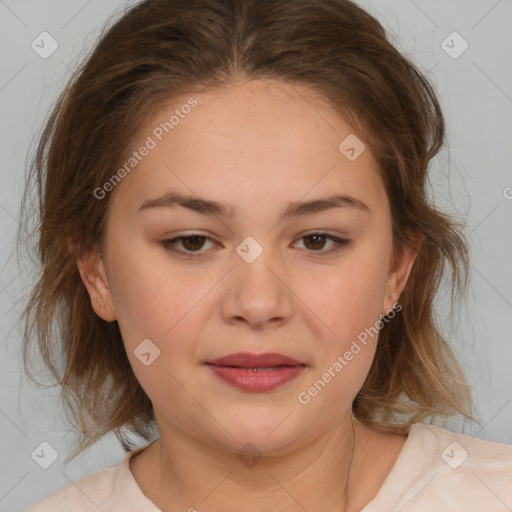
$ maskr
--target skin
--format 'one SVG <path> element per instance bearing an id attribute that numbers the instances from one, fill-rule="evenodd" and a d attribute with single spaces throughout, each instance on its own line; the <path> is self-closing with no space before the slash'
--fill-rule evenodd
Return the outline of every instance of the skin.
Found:
<path id="1" fill-rule="evenodd" d="M 244 82 L 194 95 L 199 105 L 174 128 L 111 193 L 104 250 L 91 251 L 77 262 L 96 314 L 108 321 L 119 320 L 126 350 L 136 376 L 153 404 L 161 438 L 131 461 L 130 470 L 144 493 L 162 510 L 259 511 L 268 507 L 275 511 L 318 510 L 360 510 L 376 495 L 406 440 L 406 435 L 380 433 L 354 421 L 354 451 L 348 482 L 347 469 L 352 449 L 351 404 L 363 383 L 375 354 L 376 336 L 306 405 L 296 399 L 326 372 L 363 330 L 372 326 L 395 305 L 407 280 L 417 252 L 411 248 L 403 252 L 392 267 L 392 233 L 389 201 L 369 147 L 354 161 L 348 160 L 337 147 L 353 130 L 328 104 L 307 88 L 269 80 Z M 236 352 L 277 352 L 297 359 L 307 365 L 299 377 L 270 392 L 246 392 L 233 387 L 216 377 L 204 362 Z M 172 190 L 228 204 L 233 210 L 233 217 L 207 216 L 179 206 L 138 211 L 143 202 Z M 346 207 L 288 219 L 279 214 L 292 201 L 317 199 L 334 193 L 347 194 L 364 201 L 372 213 Z M 192 232 L 210 236 L 214 241 L 173 243 L 182 252 L 197 250 L 195 260 L 170 252 L 161 241 Z M 133 148 L 139 148 L 157 125 L 183 103 L 175 102 L 159 111 L 134 137 Z M 160 356 L 149 366 L 143 365 L 133 352 L 148 337 L 160 349 Z M 252 264 L 242 259 L 234 249 L 249 235 L 264 249 Z M 349 241 L 335 252 L 325 254 L 335 243 L 303 237 L 310 230 L 323 231 Z M 256 446 L 263 458 L 249 468 L 236 455 L 247 442 Z"/>

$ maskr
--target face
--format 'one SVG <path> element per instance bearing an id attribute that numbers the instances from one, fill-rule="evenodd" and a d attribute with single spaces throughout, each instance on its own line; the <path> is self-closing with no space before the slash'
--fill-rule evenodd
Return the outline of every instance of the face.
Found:
<path id="1" fill-rule="evenodd" d="M 235 452 L 250 441 L 265 453 L 277 454 L 298 447 L 330 430 L 349 410 L 370 368 L 376 346 L 375 325 L 400 296 L 415 256 L 407 251 L 391 268 L 392 244 L 390 206 L 369 147 L 362 151 L 350 127 L 325 103 L 306 88 L 261 80 L 194 95 L 196 106 L 179 110 L 190 98 L 165 106 L 134 138 L 132 149 L 151 147 L 110 194 L 109 213 L 103 254 L 91 253 L 78 264 L 96 312 L 107 321 L 118 319 L 128 357 L 138 380 L 153 403 L 160 433 L 174 430 Z M 244 370 L 209 364 L 216 359 L 237 353 L 278 354 L 297 360 L 297 364 L 272 370 Z M 181 120 L 166 132 L 161 127 L 178 108 Z M 181 204 L 175 201 L 178 194 L 210 201 Z M 329 204 L 318 202 L 334 196 L 340 196 Z M 273 360 L 259 366 L 273 366 L 283 361 Z M 252 362 L 237 362 L 233 366 L 250 366 Z"/>

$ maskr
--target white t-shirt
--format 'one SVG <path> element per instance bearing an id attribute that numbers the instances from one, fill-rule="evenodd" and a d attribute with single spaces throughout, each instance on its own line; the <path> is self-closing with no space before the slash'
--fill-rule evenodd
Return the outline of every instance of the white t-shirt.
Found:
<path id="1" fill-rule="evenodd" d="M 415 424 L 409 430 L 407 439 L 393 467 L 376 496 L 361 512 L 440 512 L 444 511 L 483 512 L 512 512 L 512 445 L 489 442 L 424 424 Z M 118 466 L 105 469 L 86 476 L 56 491 L 30 507 L 26 512 L 141 512 L 162 512 L 143 493 L 129 469 L 129 459 L 147 447 L 142 447 L 128 453 Z"/>

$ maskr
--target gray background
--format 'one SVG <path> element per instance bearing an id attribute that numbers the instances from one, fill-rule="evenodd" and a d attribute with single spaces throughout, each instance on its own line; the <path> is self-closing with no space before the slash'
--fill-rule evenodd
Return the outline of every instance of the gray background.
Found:
<path id="1" fill-rule="evenodd" d="M 512 273 L 509 266 L 512 249 L 512 143 L 512 64 L 512 0 L 359 0 L 360 4 L 374 14 L 393 35 L 394 43 L 428 75 L 440 95 L 448 126 L 448 145 L 433 163 L 431 181 L 435 203 L 465 219 L 472 249 L 472 274 L 469 298 L 454 318 L 447 311 L 441 296 L 440 307 L 445 333 L 459 356 L 474 391 L 478 422 L 450 425 L 469 435 L 492 441 L 512 444 L 512 347 L 510 329 L 512 314 Z M 0 245 L 0 325 L 4 334 L 0 350 L 0 511 L 19 512 L 40 498 L 80 477 L 119 462 L 125 454 L 114 436 L 108 436 L 66 466 L 62 461 L 72 449 L 74 434 L 70 432 L 58 401 L 58 389 L 40 390 L 31 386 L 23 375 L 19 355 L 20 327 L 16 322 L 33 280 L 33 267 L 28 260 L 17 261 L 15 243 L 27 156 L 49 108 L 77 63 L 94 42 L 106 20 L 116 11 L 127 5 L 127 1 L 74 0 L 70 1 L 0 0 L 0 36 L 1 48 L 0 87 L 0 156 L 0 223 L 2 230 Z M 44 441 L 49 442 L 60 455 L 46 471 L 35 463 L 30 454 Z M 58 43 L 58 48 L 48 59 L 42 59 L 30 46 L 42 31 L 49 32 Z M 440 44 L 455 30 L 469 43 L 469 48 L 456 59 L 448 55 Z M 452 53 L 460 49 L 461 40 L 448 38 Z"/>

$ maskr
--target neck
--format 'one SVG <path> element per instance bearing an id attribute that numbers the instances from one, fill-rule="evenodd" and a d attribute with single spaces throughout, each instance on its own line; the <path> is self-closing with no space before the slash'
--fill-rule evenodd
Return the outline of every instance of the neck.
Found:
<path id="1" fill-rule="evenodd" d="M 282 455 L 250 457 L 250 449 L 245 456 L 204 443 L 176 426 L 163 423 L 159 418 L 160 438 L 139 456 L 133 459 L 130 469 L 145 494 L 162 510 L 205 510 L 225 512 L 243 510 L 249 512 L 261 511 L 268 507 L 277 512 L 297 511 L 298 507 L 308 510 L 330 510 L 338 512 L 347 510 L 352 489 L 357 488 L 360 475 L 359 461 L 367 441 L 366 428 L 354 420 L 349 412 L 338 420 L 333 427 L 320 436 Z"/>

